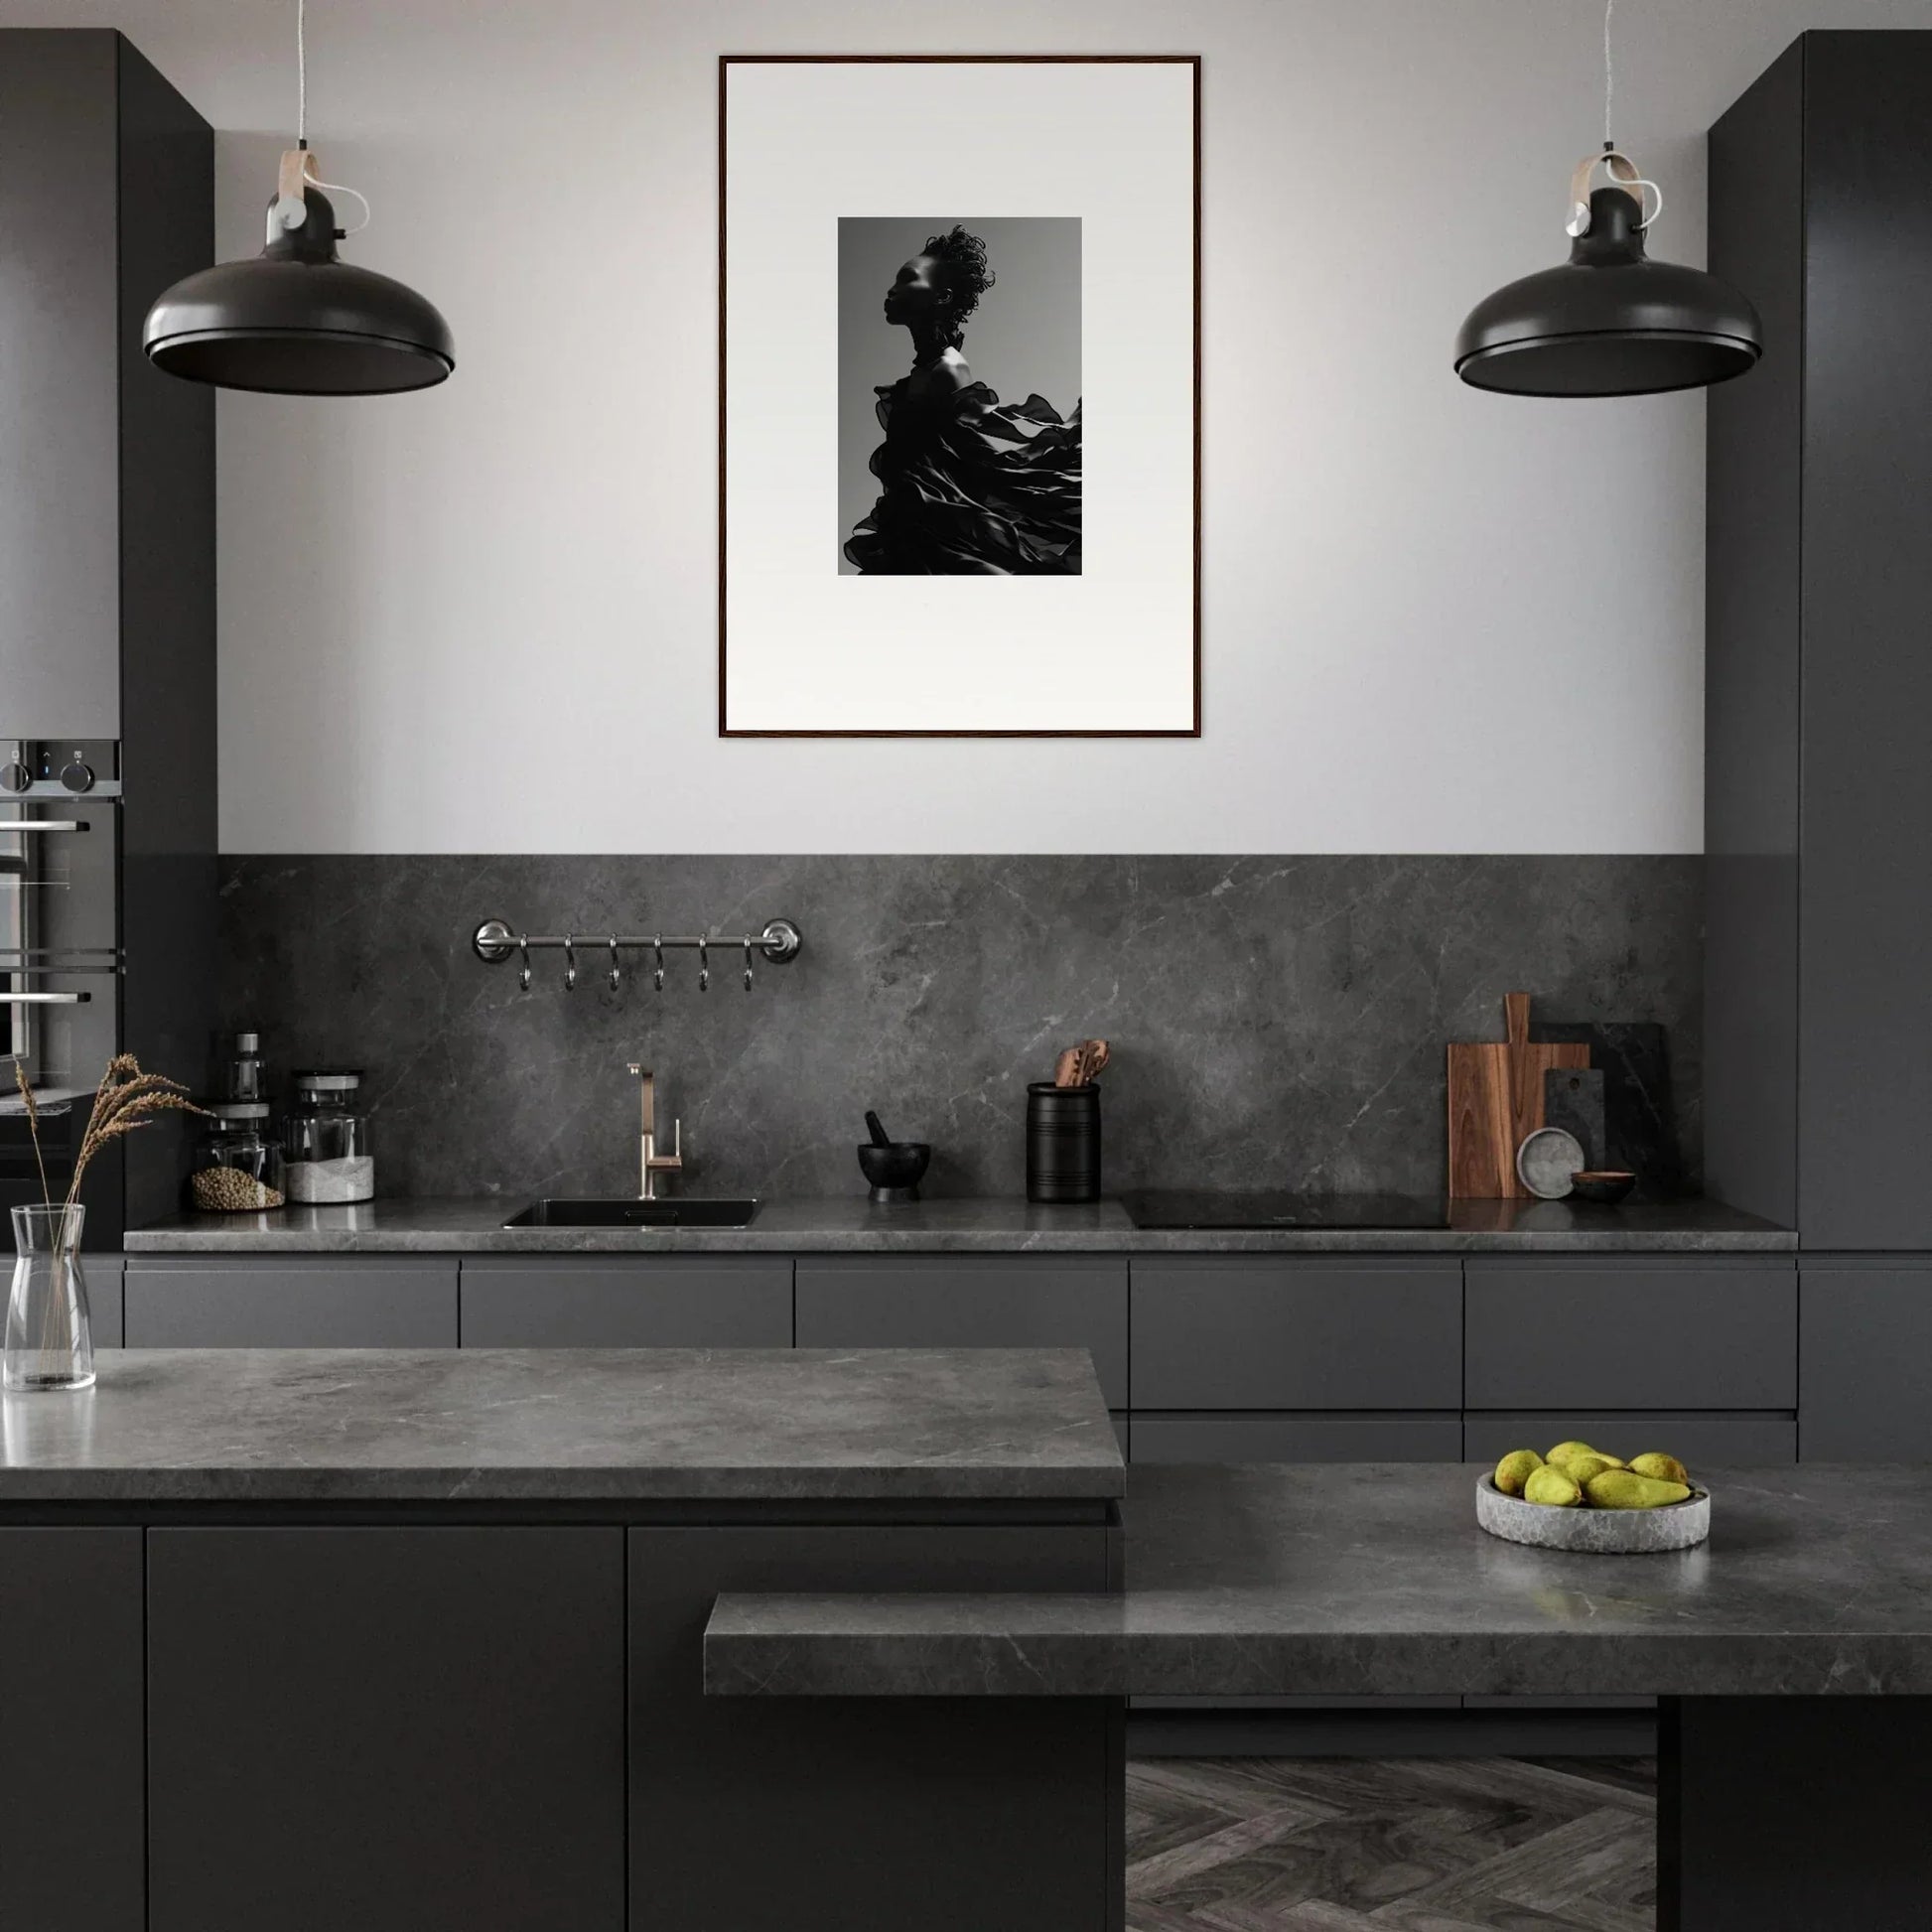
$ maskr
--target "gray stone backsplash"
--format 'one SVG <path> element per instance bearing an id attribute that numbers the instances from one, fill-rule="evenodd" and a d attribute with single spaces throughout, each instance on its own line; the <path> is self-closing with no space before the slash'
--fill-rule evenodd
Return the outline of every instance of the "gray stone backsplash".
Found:
<path id="1" fill-rule="evenodd" d="M 1106 1185 L 1440 1191 L 1446 1164 L 1444 1043 L 1502 1035 L 1501 995 L 1525 987 L 1548 1020 L 1656 1020 L 1668 1029 L 1678 1123 L 1692 1176 L 1698 1173 L 1702 862 L 1694 857 L 232 857 L 224 861 L 224 1011 L 229 1025 L 259 1027 L 281 1089 L 289 1066 L 333 1060 L 365 1067 L 383 1194 L 635 1192 L 637 1099 L 627 1060 L 656 1068 L 661 1119 L 682 1116 L 685 1192 L 819 1196 L 862 1191 L 854 1151 L 871 1105 L 897 1137 L 933 1143 L 927 1194 L 1009 1194 L 1023 1190 L 1025 1085 L 1049 1076 L 1057 1047 L 1092 1034 L 1114 1044 L 1103 1087 Z M 698 992 L 695 954 L 670 953 L 661 996 L 634 955 L 612 992 L 597 933 L 753 929 L 781 914 L 804 929 L 802 956 L 741 988 L 742 958 L 714 951 L 710 992 Z M 577 990 L 565 993 L 560 953 L 534 954 L 534 988 L 519 992 L 516 963 L 481 964 L 469 936 L 489 915 L 527 930 L 584 932 Z"/>

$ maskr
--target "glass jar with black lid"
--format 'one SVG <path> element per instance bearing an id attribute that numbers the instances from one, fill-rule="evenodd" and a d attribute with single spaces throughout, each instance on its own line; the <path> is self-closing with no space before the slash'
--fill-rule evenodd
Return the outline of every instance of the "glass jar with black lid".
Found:
<path id="1" fill-rule="evenodd" d="M 301 1203 L 325 1204 L 366 1201 L 375 1197 L 375 1175 L 369 1121 L 359 1108 L 360 1069 L 317 1068 L 295 1071 L 291 1076 L 295 1097 L 284 1123 L 283 1142 L 289 1198 Z"/>

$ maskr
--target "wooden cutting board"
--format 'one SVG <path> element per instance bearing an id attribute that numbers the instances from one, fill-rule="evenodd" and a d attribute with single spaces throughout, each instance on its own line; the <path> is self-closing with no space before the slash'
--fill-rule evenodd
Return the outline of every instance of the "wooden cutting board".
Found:
<path id="1" fill-rule="evenodd" d="M 1530 1198 L 1515 1173 L 1515 1155 L 1524 1138 L 1544 1125 L 1544 1075 L 1552 1069 L 1588 1067 L 1590 1051 L 1587 1042 L 1532 1042 L 1529 1038 L 1530 994 L 1509 992 L 1504 998 L 1506 1038 L 1499 1042 L 1450 1043 L 1448 1047 L 1449 1193 L 1450 1198 Z"/>

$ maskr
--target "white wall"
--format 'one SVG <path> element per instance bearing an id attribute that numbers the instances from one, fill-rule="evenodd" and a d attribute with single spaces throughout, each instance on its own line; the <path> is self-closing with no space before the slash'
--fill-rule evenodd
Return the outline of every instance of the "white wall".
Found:
<path id="1" fill-rule="evenodd" d="M 1601 136 L 1596 0 L 313 0 L 310 129 L 328 177 L 363 188 L 376 215 L 351 257 L 413 281 L 453 319 L 458 374 L 428 396 L 339 403 L 225 396 L 220 403 L 222 841 L 233 852 L 849 851 L 1600 852 L 1697 850 L 1701 815 L 1702 403 L 1697 397 L 1540 404 L 1465 391 L 1449 368 L 1461 313 L 1494 284 L 1560 259 L 1566 174 Z M 1199 51 L 1205 58 L 1205 737 L 1196 743 L 722 742 L 715 735 L 715 61 L 719 51 Z M 1925 0 L 1624 0 L 1616 132 L 1668 192 L 1657 253 L 1703 259 L 1703 129 L 1803 26 L 1932 24 Z M 219 128 L 221 252 L 250 253 L 293 110 L 292 0 L 3 0 L 5 24 L 120 25 Z M 1613 583 L 1588 570 L 1608 528 L 1629 560 Z"/>

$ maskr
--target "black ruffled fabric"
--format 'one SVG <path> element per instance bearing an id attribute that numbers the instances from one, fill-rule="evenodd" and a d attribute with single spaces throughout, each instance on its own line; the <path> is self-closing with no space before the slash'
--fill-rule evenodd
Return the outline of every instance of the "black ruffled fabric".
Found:
<path id="1" fill-rule="evenodd" d="M 1081 407 L 1064 419 L 1037 394 L 1018 406 L 1002 406 L 996 393 L 979 381 L 937 400 L 907 400 L 903 394 L 908 379 L 878 389 L 877 414 L 887 437 L 869 463 L 884 491 L 844 545 L 845 556 L 864 574 L 1079 574 L 1081 570 Z"/>

